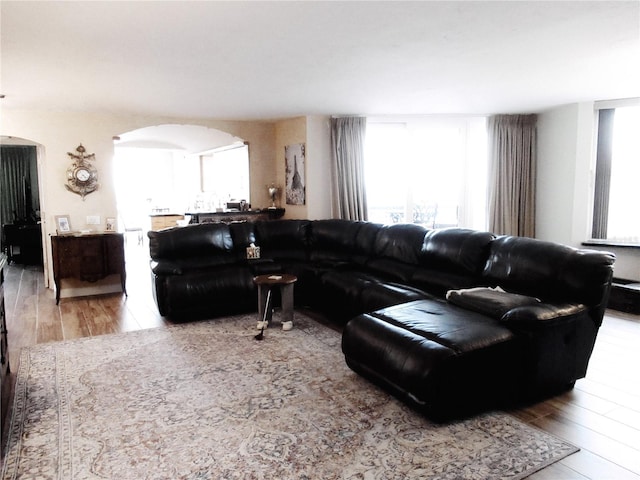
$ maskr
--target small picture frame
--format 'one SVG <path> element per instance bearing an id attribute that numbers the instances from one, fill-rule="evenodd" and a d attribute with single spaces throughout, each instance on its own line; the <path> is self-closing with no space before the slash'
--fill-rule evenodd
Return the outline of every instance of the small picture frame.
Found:
<path id="1" fill-rule="evenodd" d="M 254 246 L 256 245 L 252 245 L 246 248 L 246 255 L 247 259 L 260 259 L 260 247 Z"/>
<path id="2" fill-rule="evenodd" d="M 115 232 L 116 230 L 116 219 L 113 217 L 108 217 L 106 218 L 105 231 L 108 232 Z"/>
<path id="3" fill-rule="evenodd" d="M 56 215 L 55 217 L 57 234 L 62 235 L 72 233 L 70 219 L 69 215 Z"/>

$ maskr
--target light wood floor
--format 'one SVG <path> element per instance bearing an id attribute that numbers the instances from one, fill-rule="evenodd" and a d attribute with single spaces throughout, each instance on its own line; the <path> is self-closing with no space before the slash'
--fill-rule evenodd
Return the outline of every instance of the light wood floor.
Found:
<path id="1" fill-rule="evenodd" d="M 581 451 L 531 476 L 535 480 L 633 479 L 640 480 L 640 316 L 608 311 L 599 334 L 586 378 L 578 381 L 574 390 L 541 403 L 511 412 L 515 416 L 528 423 L 551 433 L 580 447 Z M 151 295 L 148 267 L 148 247 L 135 245 L 131 240 L 127 247 L 127 282 L 128 298 L 120 294 L 62 299 L 57 307 L 53 291 L 44 287 L 41 268 L 10 265 L 6 273 L 5 294 L 9 335 L 10 360 L 13 372 L 17 372 L 20 348 L 34 344 L 90 336 L 164 326 L 170 323 L 159 316 Z"/>

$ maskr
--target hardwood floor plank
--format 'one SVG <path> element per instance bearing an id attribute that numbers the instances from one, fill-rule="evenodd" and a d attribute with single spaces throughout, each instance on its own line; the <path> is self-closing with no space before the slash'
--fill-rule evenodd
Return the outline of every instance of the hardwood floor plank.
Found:
<path id="1" fill-rule="evenodd" d="M 105 311 L 102 307 L 101 297 L 86 297 L 80 301 L 82 305 L 82 313 L 85 317 L 85 320 L 93 336 L 115 333 L 117 332 L 117 319 L 112 319 Z"/>
<path id="2" fill-rule="evenodd" d="M 547 467 L 527 477 L 528 480 L 588 480 L 590 477 L 585 476 L 560 462 L 558 462 Z"/>
<path id="3" fill-rule="evenodd" d="M 606 368 L 594 369 L 590 371 L 587 378 L 591 382 L 595 385 L 599 385 L 605 388 L 612 388 L 616 390 L 623 390 L 626 394 L 640 399 L 640 384 L 631 377 L 630 378 L 626 368 L 615 364 L 611 364 Z M 640 365 L 640 358 L 637 360 L 630 361 L 625 365 Z M 613 372 L 610 370 L 617 370 L 617 372 Z"/>
<path id="4" fill-rule="evenodd" d="M 552 414 L 557 410 L 547 402 L 539 402 L 539 403 L 515 409 L 507 412 L 526 423 L 531 423 L 536 420 Z"/>
<path id="5" fill-rule="evenodd" d="M 640 446 L 640 431 L 627 423 L 618 421 L 573 404 L 566 404 L 556 403 L 552 399 L 550 402 L 556 409 L 553 415 L 561 416 L 570 421 L 610 438 L 614 439 L 622 444 L 637 450 Z"/>
<path id="6" fill-rule="evenodd" d="M 138 330 L 143 328 L 126 306 L 125 300 L 126 298 L 123 294 L 117 295 L 109 296 L 100 300 L 102 307 L 106 313 L 111 319 L 114 324 L 115 331 L 119 333 Z"/>
<path id="7" fill-rule="evenodd" d="M 614 464 L 602 457 L 598 456 L 587 450 L 581 450 L 581 451 L 567 457 L 557 463 L 582 476 L 577 478 L 587 478 L 601 480 L 640 480 L 640 476 L 626 469 Z"/>
<path id="8" fill-rule="evenodd" d="M 7 332 L 8 342 L 10 346 L 9 351 L 9 358 L 12 369 L 17 368 L 20 354 L 22 348 L 36 344 L 37 340 L 36 334 L 37 322 L 36 316 L 32 315 L 26 315 L 18 317 L 14 315 L 11 316 L 7 315 Z"/>
<path id="9" fill-rule="evenodd" d="M 631 410 L 623 407 L 619 407 L 612 411 L 607 413 L 606 417 L 628 425 L 636 429 L 640 430 L 640 411 L 635 410 Z"/>
<path id="10" fill-rule="evenodd" d="M 172 324 L 167 320 L 160 316 L 155 305 L 152 307 L 144 300 L 140 301 L 140 300 L 129 296 L 126 300 L 125 305 L 130 314 L 134 317 L 142 329 L 161 327 Z"/>
<path id="11" fill-rule="evenodd" d="M 604 415 L 620 407 L 619 405 L 606 398 L 593 395 L 581 389 L 580 386 L 583 380 L 579 380 L 574 389 L 560 396 L 554 398 L 554 400 L 568 404 L 574 404 L 590 410 L 602 415 Z"/>
<path id="12" fill-rule="evenodd" d="M 56 324 L 39 324 L 37 331 L 37 344 L 41 344 L 59 341 L 64 341 L 64 336 L 61 323 L 60 321 Z"/>
<path id="13" fill-rule="evenodd" d="M 91 331 L 82 312 L 78 303 L 75 299 L 61 299 L 60 301 L 59 308 L 61 319 L 63 335 L 65 340 L 77 338 L 87 337 L 91 336 Z"/>
<path id="14" fill-rule="evenodd" d="M 600 398 L 608 399 L 617 405 L 625 407 L 631 410 L 637 410 L 640 406 L 640 396 L 628 391 L 629 385 L 624 384 L 618 385 L 608 385 L 596 382 L 587 377 L 580 382 L 575 388 L 593 395 Z"/>
<path id="15" fill-rule="evenodd" d="M 37 343 L 44 343 L 64 340 L 64 336 L 62 327 L 62 323 L 59 310 L 55 304 L 54 298 L 47 298 L 47 295 L 40 295 L 38 302 L 38 317 L 36 333 Z"/>
<path id="16" fill-rule="evenodd" d="M 606 458 L 618 466 L 626 469 L 640 476 L 640 455 L 638 450 L 613 439 L 569 420 L 561 414 L 543 417 L 532 422 L 532 424 L 559 437 L 601 457 Z"/>

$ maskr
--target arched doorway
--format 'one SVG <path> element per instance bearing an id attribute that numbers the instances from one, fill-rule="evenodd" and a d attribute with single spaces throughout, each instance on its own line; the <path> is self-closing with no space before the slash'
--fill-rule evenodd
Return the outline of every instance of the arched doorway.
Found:
<path id="1" fill-rule="evenodd" d="M 121 134 L 114 138 L 114 169 L 119 229 L 129 236 L 134 233 L 137 242 L 146 237 L 146 231 L 151 228 L 150 215 L 161 213 L 171 217 L 179 218 L 199 204 L 205 204 L 214 209 L 224 197 L 225 202 L 232 195 L 231 191 L 206 191 L 212 185 L 237 185 L 237 171 L 229 168 L 234 181 L 220 182 L 204 182 L 203 177 L 211 168 L 212 163 L 205 160 L 211 153 L 246 146 L 244 140 L 221 130 L 201 126 L 168 124 L 142 128 Z M 247 153 L 244 167 L 246 171 L 244 178 L 247 187 L 241 192 L 248 201 L 249 183 L 249 166 Z"/>

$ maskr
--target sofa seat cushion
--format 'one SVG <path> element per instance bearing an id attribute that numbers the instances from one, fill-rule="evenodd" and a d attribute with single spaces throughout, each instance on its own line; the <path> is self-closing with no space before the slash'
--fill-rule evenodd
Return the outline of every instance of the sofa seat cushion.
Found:
<path id="1" fill-rule="evenodd" d="M 359 315 L 348 322 L 343 332 L 342 349 L 349 366 L 357 372 L 415 406 L 426 411 L 435 418 L 445 418 L 508 402 L 513 398 L 512 388 L 517 385 L 518 339 L 512 331 L 490 317 L 452 305 L 440 300 L 418 300 Z"/>
<path id="2" fill-rule="evenodd" d="M 486 315 L 480 315 L 475 312 L 449 305 L 441 300 L 430 299 L 415 301 L 389 307 L 372 312 L 372 316 L 385 322 L 402 328 L 414 334 L 438 343 L 450 349 L 457 354 L 463 353 L 513 339 L 514 335 L 512 331 Z"/>
<path id="3" fill-rule="evenodd" d="M 320 273 L 317 279 L 317 289 L 314 302 L 314 306 L 330 316 L 332 320 L 336 320 L 341 324 L 353 316 L 363 312 L 362 307 L 362 292 L 375 283 L 379 281 L 376 277 L 364 271 L 352 269 L 345 269 L 343 270 L 325 270 Z"/>
<path id="4" fill-rule="evenodd" d="M 384 277 L 379 276 L 367 270 L 347 269 L 339 270 L 326 270 L 319 276 L 318 285 L 315 296 L 318 308 L 325 312 L 330 313 L 334 321 L 338 315 L 338 320 L 346 320 L 358 314 L 392 305 L 430 297 L 428 294 L 416 288 L 399 283 L 390 282 Z"/>

